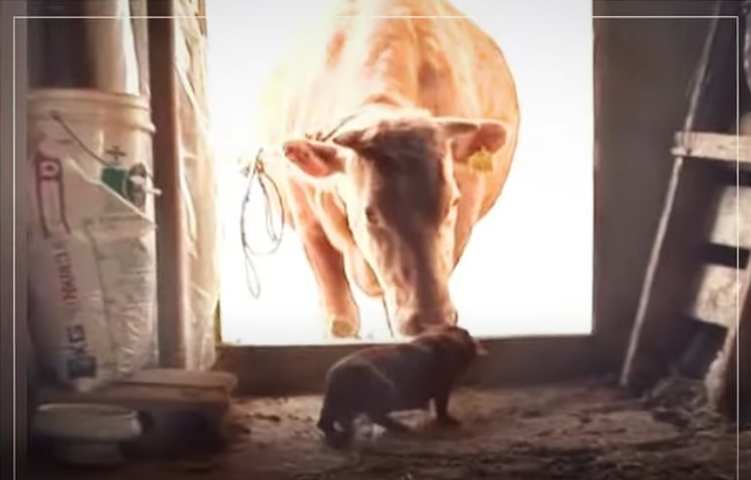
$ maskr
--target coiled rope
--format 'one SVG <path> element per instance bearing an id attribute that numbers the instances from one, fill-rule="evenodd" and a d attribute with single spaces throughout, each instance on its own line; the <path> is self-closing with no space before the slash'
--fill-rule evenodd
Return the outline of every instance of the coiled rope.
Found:
<path id="1" fill-rule="evenodd" d="M 247 181 L 245 193 L 242 200 L 241 210 L 240 227 L 241 244 L 243 248 L 247 287 L 254 298 L 260 298 L 261 288 L 260 278 L 254 262 L 254 257 L 273 255 L 280 248 L 285 226 L 285 216 L 280 191 L 278 186 L 266 171 L 263 159 L 264 150 L 260 147 L 252 163 L 246 170 Z M 249 240 L 249 236 L 246 228 L 247 212 L 254 186 L 256 182 L 260 188 L 265 202 L 264 215 L 264 223 L 265 231 L 272 244 L 268 250 L 261 251 L 252 247 Z M 274 221 L 275 216 L 272 201 L 276 202 L 280 218 L 278 223 Z"/>

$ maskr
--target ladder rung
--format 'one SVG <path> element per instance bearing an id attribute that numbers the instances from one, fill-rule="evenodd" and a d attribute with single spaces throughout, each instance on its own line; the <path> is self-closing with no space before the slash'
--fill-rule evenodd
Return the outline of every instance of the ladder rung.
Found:
<path id="1" fill-rule="evenodd" d="M 737 160 L 742 163 L 751 165 L 751 136 L 740 136 L 729 134 L 702 132 L 676 132 L 675 137 L 675 146 L 672 150 L 672 154 L 676 156 L 711 159 L 715 160 L 735 162 Z"/>
<path id="2" fill-rule="evenodd" d="M 738 297 L 741 286 L 738 280 L 743 275 L 736 268 L 714 265 L 704 265 L 699 270 L 696 292 L 694 300 L 686 313 L 691 316 L 707 322 L 730 328 L 736 324 L 738 312 Z"/>
<path id="3" fill-rule="evenodd" d="M 751 248 L 751 188 L 745 187 L 738 188 L 734 185 L 722 187 L 719 199 L 713 212 L 714 218 L 708 240 L 712 243 Z"/>

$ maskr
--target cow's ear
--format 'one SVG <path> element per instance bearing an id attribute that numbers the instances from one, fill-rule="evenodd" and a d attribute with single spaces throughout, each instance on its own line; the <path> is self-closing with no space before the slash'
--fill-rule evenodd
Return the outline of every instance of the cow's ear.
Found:
<path id="1" fill-rule="evenodd" d="M 348 130 L 335 136 L 331 141 L 335 144 L 344 147 L 352 149 L 356 151 L 360 149 L 366 141 L 372 138 L 373 133 L 372 129 L 359 129 L 357 130 Z"/>
<path id="2" fill-rule="evenodd" d="M 346 152 L 344 148 L 333 144 L 304 139 L 287 140 L 283 145 L 283 151 L 287 159 L 303 173 L 307 176 L 316 179 L 323 179 L 344 171 L 346 163 Z"/>
<path id="3" fill-rule="evenodd" d="M 446 139 L 451 141 L 452 154 L 455 161 L 460 164 L 466 164 L 473 155 L 479 152 L 494 154 L 506 146 L 509 140 L 509 130 L 508 125 L 500 121 L 488 119 L 466 119 L 450 117 L 440 117 L 436 120 Z"/>

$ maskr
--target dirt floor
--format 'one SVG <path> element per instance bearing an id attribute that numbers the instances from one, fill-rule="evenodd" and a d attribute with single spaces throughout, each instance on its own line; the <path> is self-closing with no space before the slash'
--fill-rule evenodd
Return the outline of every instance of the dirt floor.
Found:
<path id="1" fill-rule="evenodd" d="M 460 390 L 452 401 L 453 412 L 464 424 L 456 430 L 440 430 L 432 426 L 426 413 L 419 412 L 403 417 L 418 430 L 413 438 L 394 437 L 363 424 L 355 447 L 343 454 L 323 447 L 315 425 L 321 398 L 316 396 L 288 398 L 238 400 L 232 416 L 235 437 L 228 451 L 218 456 L 156 463 L 133 461 L 115 470 L 90 472 L 46 468 L 32 478 L 92 478 L 114 480 L 139 478 L 216 480 L 358 480 L 549 479 L 728 480 L 748 477 L 751 446 L 751 434 L 747 431 L 738 436 L 734 425 L 724 425 L 699 407 L 687 404 L 688 393 L 674 386 L 669 396 L 655 396 L 648 401 L 633 399 L 599 382 L 585 382 L 574 385 L 498 390 Z M 738 444 L 740 448 L 740 478 L 737 474 Z"/>

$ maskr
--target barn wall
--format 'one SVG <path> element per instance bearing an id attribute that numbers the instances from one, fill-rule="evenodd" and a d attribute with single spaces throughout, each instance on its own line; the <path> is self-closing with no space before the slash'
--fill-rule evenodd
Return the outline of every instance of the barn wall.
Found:
<path id="1" fill-rule="evenodd" d="M 687 94 L 709 25 L 710 19 L 609 19 L 595 19 L 597 93 L 596 122 L 596 268 L 595 317 L 600 346 L 608 368 L 620 368 L 637 308 L 639 296 L 671 169 L 670 149 L 674 132 L 681 128 L 687 107 Z M 633 1 L 611 1 L 595 2 L 595 15 L 618 16 L 639 16 L 712 15 L 715 2 Z"/>
<path id="2" fill-rule="evenodd" d="M 25 363 L 20 363 L 19 368 L 14 372 L 13 353 L 14 296 L 13 281 L 13 232 L 12 189 L 14 153 L 12 138 L 14 118 L 12 105 L 14 75 L 17 85 L 17 95 L 26 96 L 23 84 L 26 80 L 25 59 L 25 24 L 22 20 L 14 21 L 14 16 L 26 15 L 26 4 L 22 2 L 0 2 L 0 190 L 0 216 L 2 220 L 0 224 L 0 377 L 0 445 L 2 455 L 0 459 L 0 478 L 10 478 L 12 474 L 13 430 L 14 412 L 19 432 L 16 436 L 19 457 L 24 456 L 26 435 L 26 372 Z M 17 314 L 23 318 L 25 314 L 25 290 L 21 287 L 16 292 Z M 22 329 L 16 332 L 18 340 L 15 350 L 23 356 L 28 338 Z M 16 233 L 17 248 L 25 259 L 22 241 L 25 235 Z M 16 129 L 19 138 L 25 138 L 25 124 L 17 124 Z M 21 158 L 25 148 L 25 142 L 16 148 L 17 158 Z M 17 104 L 17 118 L 23 118 L 23 104 Z M 13 68 L 13 43 L 16 47 L 16 73 Z M 17 271 L 23 272 L 24 264 L 23 260 L 16 263 Z M 18 284 L 23 285 L 25 276 L 17 275 Z M 15 372 L 19 388 L 14 391 L 13 384 Z M 18 471 L 20 477 L 24 461 L 21 457 Z M 17 219 L 16 226 L 22 225 L 22 219 Z M 14 41 L 14 29 L 17 34 Z"/>
<path id="3" fill-rule="evenodd" d="M 680 127 L 686 107 L 686 94 L 708 25 L 708 20 L 680 19 L 595 19 L 597 76 L 597 161 L 596 286 L 595 310 L 600 343 L 608 368 L 619 368 L 637 306 L 638 298 L 669 175 L 672 133 Z M 712 2 L 617 1 L 595 2 L 595 14 L 603 15 L 709 15 L 713 8 Z M 13 320 L 8 310 L 7 293 L 3 284 L 2 343 L 2 444 L 4 449 L 10 440 L 8 427 L 12 392 L 5 384 L 12 375 L 7 333 Z M 2 54 L 5 66 L 10 28 L 6 28 L 6 8 L 20 8 L 22 3 L 3 3 Z M 10 229 L 2 227 L 3 272 L 7 271 Z M 3 105 L 9 100 L 8 82 L 3 78 Z M 3 147 L 3 173 L 10 153 Z M 3 128 L 5 133 L 8 109 L 3 108 Z M 0 145 L 9 145 L 4 135 Z M 3 200 L 3 208 L 10 203 Z M 10 192 L 5 187 L 0 192 Z"/>

